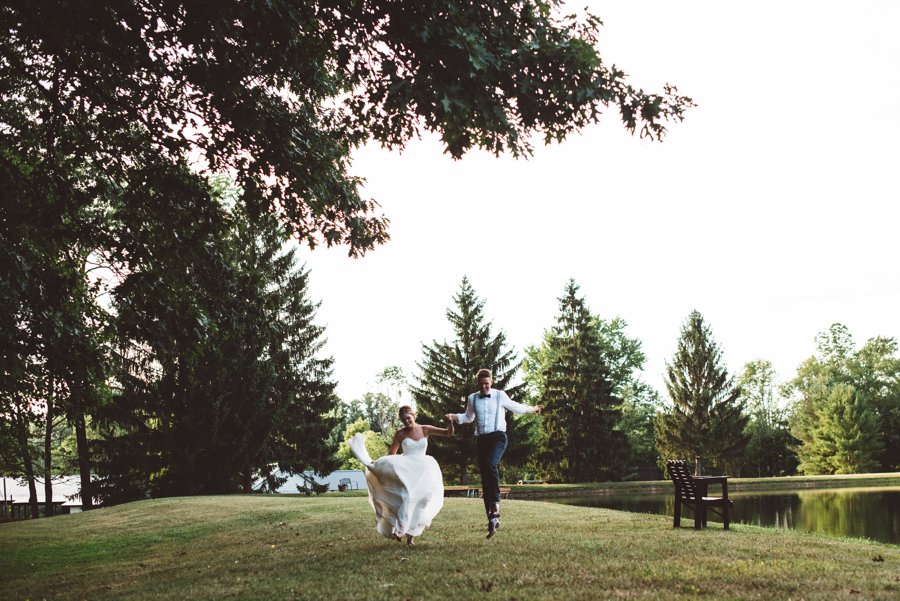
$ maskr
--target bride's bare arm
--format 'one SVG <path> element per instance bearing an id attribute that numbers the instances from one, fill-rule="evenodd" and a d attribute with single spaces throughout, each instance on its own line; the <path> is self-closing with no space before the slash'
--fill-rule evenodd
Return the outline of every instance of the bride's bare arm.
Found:
<path id="1" fill-rule="evenodd" d="M 451 422 L 450 427 L 446 428 L 439 428 L 435 426 L 422 426 L 422 433 L 426 436 L 430 436 L 433 434 L 436 436 L 453 436 L 453 425 Z"/>
<path id="2" fill-rule="evenodd" d="M 433 435 L 449 437 L 452 437 L 454 433 L 454 425 L 452 420 L 447 428 L 441 428 L 433 426 L 427 425 L 422 426 L 425 436 Z"/>
<path id="3" fill-rule="evenodd" d="M 404 430 L 398 430 L 395 434 L 391 445 L 388 454 L 393 455 L 397 454 L 400 447 L 402 441 L 405 436 Z"/>

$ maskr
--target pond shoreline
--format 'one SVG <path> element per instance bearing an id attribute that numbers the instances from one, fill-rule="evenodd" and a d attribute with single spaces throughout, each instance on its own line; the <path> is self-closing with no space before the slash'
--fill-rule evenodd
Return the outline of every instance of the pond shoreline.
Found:
<path id="1" fill-rule="evenodd" d="M 763 478 L 730 478 L 728 484 L 729 492 L 780 490 L 800 490 L 857 487 L 883 487 L 900 486 L 900 472 L 886 473 L 815 476 L 798 476 Z M 521 500 L 575 496 L 625 494 L 656 494 L 673 492 L 672 482 L 668 480 L 653 481 L 588 483 L 584 484 L 549 484 L 507 485 L 510 489 L 508 498 Z M 465 497 L 468 491 L 474 489 L 480 492 L 480 485 L 475 484 L 468 486 L 445 486 L 445 497 Z"/>

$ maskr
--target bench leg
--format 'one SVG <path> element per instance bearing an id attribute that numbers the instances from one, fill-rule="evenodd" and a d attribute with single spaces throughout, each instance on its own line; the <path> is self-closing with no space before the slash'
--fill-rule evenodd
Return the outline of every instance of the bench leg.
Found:
<path id="1" fill-rule="evenodd" d="M 725 503 L 723 507 L 723 521 L 724 529 L 727 530 L 729 529 L 730 520 L 729 517 L 729 508 L 728 503 Z"/>
<path id="2" fill-rule="evenodd" d="M 694 526 L 695 529 L 700 530 L 705 521 L 705 508 L 699 501 L 695 503 Z"/>
<path id="3" fill-rule="evenodd" d="M 675 499 L 673 527 L 678 528 L 680 527 L 681 517 L 681 501 L 680 496 L 676 495 Z"/>

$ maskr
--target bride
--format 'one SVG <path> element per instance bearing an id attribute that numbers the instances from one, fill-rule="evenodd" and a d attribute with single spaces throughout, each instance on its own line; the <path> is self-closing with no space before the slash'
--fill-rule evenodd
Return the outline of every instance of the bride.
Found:
<path id="1" fill-rule="evenodd" d="M 426 454 L 428 436 L 434 435 L 451 437 L 454 433 L 453 422 L 446 429 L 416 423 L 416 413 L 410 406 L 402 406 L 399 410 L 399 417 L 404 426 L 395 435 L 388 454 L 375 461 L 371 459 L 365 445 L 365 435 L 359 432 L 350 439 L 349 445 L 354 455 L 366 468 L 369 501 L 376 514 L 376 530 L 383 535 L 400 541 L 406 535 L 407 544 L 413 545 L 413 538 L 421 534 L 443 506 L 443 482 L 440 468 L 434 458 Z M 403 455 L 396 455 L 402 447 Z"/>

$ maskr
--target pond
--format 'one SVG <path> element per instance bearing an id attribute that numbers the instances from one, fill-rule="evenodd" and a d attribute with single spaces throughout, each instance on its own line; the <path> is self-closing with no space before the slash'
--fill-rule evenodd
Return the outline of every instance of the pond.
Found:
<path id="1" fill-rule="evenodd" d="M 877 488 L 849 488 L 809 490 L 729 492 L 729 498 L 733 499 L 735 507 L 731 513 L 731 521 L 762 526 L 787 528 L 835 535 L 864 538 L 900 545 L 900 487 L 881 487 Z M 672 516 L 674 511 L 674 494 L 597 494 L 575 497 L 545 498 L 540 500 L 576 505 L 600 507 L 640 513 L 654 513 Z M 690 516 L 686 523 L 683 517 L 682 525 L 692 525 L 692 514 L 689 508 L 684 515 Z M 709 521 L 720 520 L 719 516 L 709 512 Z"/>

